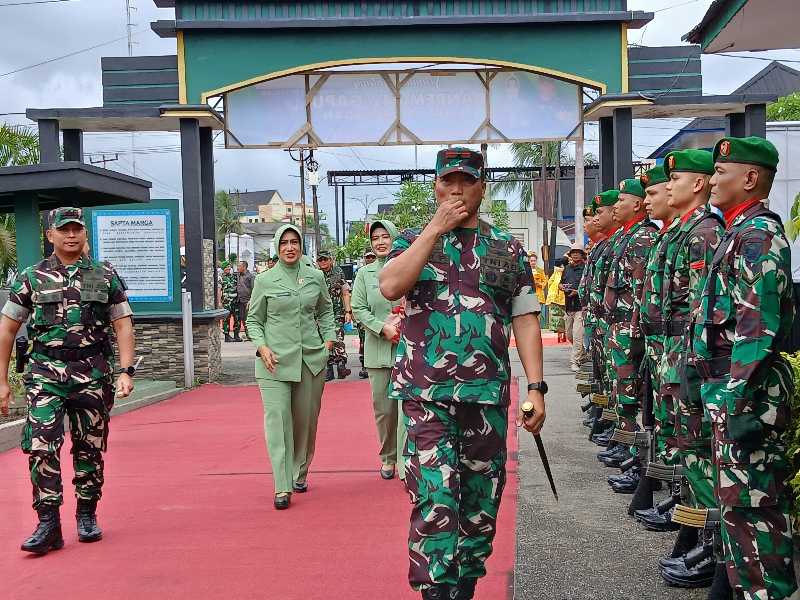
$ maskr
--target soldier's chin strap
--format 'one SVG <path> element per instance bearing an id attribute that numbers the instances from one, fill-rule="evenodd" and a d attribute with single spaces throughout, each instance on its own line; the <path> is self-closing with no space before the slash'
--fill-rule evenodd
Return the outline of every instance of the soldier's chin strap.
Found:
<path id="1" fill-rule="evenodd" d="M 533 434 L 534 439 L 548 479 L 551 489 L 556 501 L 559 499 L 547 456 L 540 434 Z M 533 402 L 527 401 L 520 406 L 525 419 L 529 419 L 535 415 Z"/>

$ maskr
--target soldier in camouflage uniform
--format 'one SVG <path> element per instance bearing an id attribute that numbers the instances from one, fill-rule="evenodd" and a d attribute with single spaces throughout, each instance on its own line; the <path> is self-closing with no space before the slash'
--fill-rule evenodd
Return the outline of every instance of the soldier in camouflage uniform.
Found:
<path id="1" fill-rule="evenodd" d="M 647 217 L 643 202 L 645 193 L 639 179 L 627 179 L 620 182 L 620 192 L 618 200 L 614 207 L 614 219 L 622 228 L 623 234 L 616 240 L 612 250 L 612 265 L 607 279 L 603 303 L 605 316 L 608 323 L 606 342 L 609 354 L 609 378 L 611 382 L 611 395 L 617 415 L 617 428 L 623 431 L 633 431 L 638 428 L 637 419 L 642 400 L 642 381 L 640 370 L 644 352 L 644 341 L 640 330 L 632 327 L 634 299 L 641 296 L 647 258 L 656 236 L 657 228 Z M 640 482 L 638 472 L 632 471 L 617 480 L 609 482 L 615 492 L 632 493 Z M 605 463 L 609 465 L 620 464 L 622 458 L 621 450 L 619 456 Z"/>
<path id="2" fill-rule="evenodd" d="M 237 291 L 237 274 L 233 272 L 229 261 L 222 262 L 223 270 L 223 274 L 221 280 L 221 285 L 222 307 L 229 312 L 223 322 L 223 331 L 225 338 L 225 342 L 241 342 L 239 334 L 240 328 L 239 305 Z M 230 324 L 231 318 L 233 321 L 233 339 L 230 335 Z"/>
<path id="3" fill-rule="evenodd" d="M 596 196 L 592 204 L 595 215 L 593 219 L 598 230 L 604 234 L 605 238 L 599 241 L 592 270 L 592 280 L 589 286 L 587 311 L 591 316 L 595 326 L 590 341 L 596 373 L 594 378 L 600 384 L 605 396 L 610 397 L 611 389 L 607 366 L 608 357 L 604 342 L 608 327 L 603 307 L 605 285 L 611 265 L 611 251 L 615 242 L 622 234 L 622 230 L 613 219 L 613 206 L 618 202 L 619 190 L 608 190 Z M 603 408 L 597 407 L 593 424 L 593 429 L 599 420 Z M 610 432 L 606 433 L 604 443 L 598 442 L 602 445 L 607 445 Z"/>
<path id="4" fill-rule="evenodd" d="M 33 343 L 29 365 L 24 377 L 28 414 L 22 437 L 22 449 L 29 457 L 30 476 L 33 486 L 33 506 L 40 518 L 35 532 L 21 545 L 24 551 L 40 554 L 63 547 L 59 510 L 63 497 L 59 453 L 64 440 L 64 416 L 69 417 L 72 448 L 79 542 L 97 542 L 103 535 L 96 522 L 96 505 L 101 496 L 104 479 L 102 453 L 106 450 L 110 413 L 114 401 L 113 356 L 110 339 L 112 326 L 119 346 L 122 369 L 116 387 L 117 397 L 126 397 L 133 389 L 134 335 L 130 308 L 123 283 L 109 264 L 97 262 L 81 254 L 87 239 L 82 212 L 79 208 L 60 208 L 51 211 L 47 236 L 54 248 L 54 255 L 20 272 L 13 284 L 0 321 L 0 412 L 6 414 L 10 395 L 7 373 L 12 344 L 21 324 L 30 318 L 28 329 Z"/>
<path id="5" fill-rule="evenodd" d="M 715 172 L 711 179 L 711 204 L 723 211 L 727 229 L 712 260 L 694 323 L 695 366 L 702 379 L 701 396 L 712 421 L 715 489 L 722 516 L 722 536 L 729 579 L 739 598 L 747 600 L 800 598 L 795 581 L 792 532 L 789 514 L 791 495 L 786 483 L 791 470 L 787 449 L 787 427 L 791 420 L 790 401 L 794 393 L 793 371 L 779 352 L 780 344 L 789 336 L 794 316 L 790 250 L 780 218 L 765 207 L 779 159 L 775 146 L 761 138 L 728 138 L 723 138 L 714 148 Z"/>
<path id="6" fill-rule="evenodd" d="M 536 414 L 525 420 L 520 412 L 517 423 L 536 433 L 543 425 L 545 384 L 542 380 L 542 351 L 538 315 L 540 308 L 525 251 L 513 236 L 477 219 L 484 188 L 482 155 L 466 148 L 449 148 L 437 154 L 435 193 L 439 208 L 424 230 L 407 231 L 397 238 L 380 277 L 380 292 L 390 301 L 406 296 L 405 318 L 392 377 L 391 397 L 403 401 L 404 421 L 408 430 L 406 484 L 413 503 L 409 541 L 411 586 L 421 591 L 423 599 L 472 599 L 478 578 L 486 573 L 485 562 L 491 553 L 499 505 L 506 478 L 506 445 L 511 379 L 508 349 L 512 325 L 529 386 L 528 399 L 534 403 Z"/>
<path id="7" fill-rule="evenodd" d="M 655 459 L 666 464 L 673 464 L 677 459 L 677 443 L 674 430 L 675 412 L 671 396 L 664 393 L 660 369 L 661 359 L 664 351 L 665 319 L 663 314 L 662 287 L 667 260 L 667 247 L 678 231 L 680 223 L 675 210 L 668 205 L 667 178 L 663 168 L 659 166 L 646 172 L 640 179 L 646 193 L 645 208 L 649 217 L 662 222 L 663 226 L 656 236 L 646 264 L 641 296 L 637 298 L 634 310 L 633 329 L 639 328 L 645 340 L 645 375 L 649 376 L 653 397 Z"/>
<path id="8" fill-rule="evenodd" d="M 345 278 L 344 273 L 340 266 L 335 265 L 330 252 L 324 250 L 318 253 L 317 262 L 324 275 L 333 304 L 334 316 L 337 326 L 337 340 L 334 344 L 334 348 L 329 357 L 326 374 L 326 381 L 331 381 L 337 374 L 339 379 L 343 379 L 351 373 L 347 366 L 347 354 L 344 339 L 344 323 L 352 323 L 352 311 L 350 301 L 350 287 Z M 336 374 L 333 372 L 336 367 Z"/>
<path id="9" fill-rule="evenodd" d="M 661 361 L 663 377 L 663 395 L 670 398 L 676 409 L 675 433 L 679 451 L 678 461 L 683 467 L 683 474 L 691 495 L 683 500 L 696 508 L 716 508 L 713 490 L 713 470 L 711 456 L 711 425 L 700 400 L 700 385 L 693 365 L 687 363 L 691 346 L 691 321 L 698 308 L 700 293 L 705 282 L 712 257 L 719 243 L 724 229 L 721 218 L 711 212 L 708 203 L 710 190 L 709 181 L 715 167 L 711 152 L 690 149 L 670 153 L 665 159 L 664 168 L 669 180 L 670 203 L 679 213 L 680 229 L 667 248 L 667 268 L 663 289 L 663 309 L 665 317 L 665 348 Z M 708 560 L 689 570 L 680 558 L 673 564 L 662 560 L 662 576 L 670 583 L 689 587 L 693 584 L 704 587 L 714 575 L 715 569 L 711 536 L 704 536 L 709 549 Z M 688 543 L 679 549 L 677 543 L 672 555 L 677 557 L 690 549 Z M 723 568 L 717 574 L 723 584 L 727 581 Z M 697 536 L 697 530 L 687 538 L 694 542 Z"/>

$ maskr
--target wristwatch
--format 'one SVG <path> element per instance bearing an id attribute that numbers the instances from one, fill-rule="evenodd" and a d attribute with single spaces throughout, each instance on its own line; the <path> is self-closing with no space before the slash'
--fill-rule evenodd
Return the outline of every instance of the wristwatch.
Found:
<path id="1" fill-rule="evenodd" d="M 121 375 L 122 374 L 126 374 L 131 377 L 134 377 L 136 372 L 136 368 L 133 366 L 129 366 L 126 368 L 122 368 L 118 369 L 117 374 Z"/>
<path id="2" fill-rule="evenodd" d="M 540 391 L 544 396 L 548 391 L 548 386 L 545 380 L 540 382 L 528 383 L 528 391 Z"/>

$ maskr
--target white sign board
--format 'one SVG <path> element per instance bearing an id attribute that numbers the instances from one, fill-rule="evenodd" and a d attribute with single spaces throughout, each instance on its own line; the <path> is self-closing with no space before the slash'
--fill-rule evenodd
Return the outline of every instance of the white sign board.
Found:
<path id="1" fill-rule="evenodd" d="M 100 261 L 108 261 L 125 281 L 129 300 L 133 302 L 173 302 L 171 219 L 170 211 L 166 209 L 146 210 L 98 210 L 92 212 L 93 224 L 93 253 Z"/>
<path id="2" fill-rule="evenodd" d="M 767 132 L 767 137 L 778 149 L 780 159 L 774 183 L 770 195 L 769 208 L 778 214 L 786 225 L 790 221 L 792 207 L 795 201 L 800 201 L 800 123 L 776 123 L 768 123 Z M 793 241 L 790 240 L 791 246 L 793 279 L 794 283 L 800 283 L 800 236 Z"/>

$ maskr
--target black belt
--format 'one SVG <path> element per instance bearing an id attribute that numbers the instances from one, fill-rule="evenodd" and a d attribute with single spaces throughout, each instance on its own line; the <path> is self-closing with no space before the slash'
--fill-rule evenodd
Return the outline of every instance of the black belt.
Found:
<path id="1" fill-rule="evenodd" d="M 645 336 L 664 335 L 664 323 L 660 321 L 656 322 L 641 322 L 641 330 Z"/>
<path id="2" fill-rule="evenodd" d="M 697 359 L 695 365 L 698 374 L 705 379 L 710 379 L 722 377 L 730 372 L 731 360 L 731 355 L 704 360 Z"/>
<path id="3" fill-rule="evenodd" d="M 108 342 L 94 344 L 90 346 L 79 348 L 57 348 L 49 347 L 44 344 L 35 341 L 33 344 L 33 352 L 44 355 L 52 359 L 64 362 L 72 362 L 81 360 L 103 354 L 110 354 L 111 348 Z"/>
<path id="4" fill-rule="evenodd" d="M 688 330 L 689 321 L 670 321 L 665 324 L 665 335 L 671 337 L 682 336 L 686 334 Z"/>

